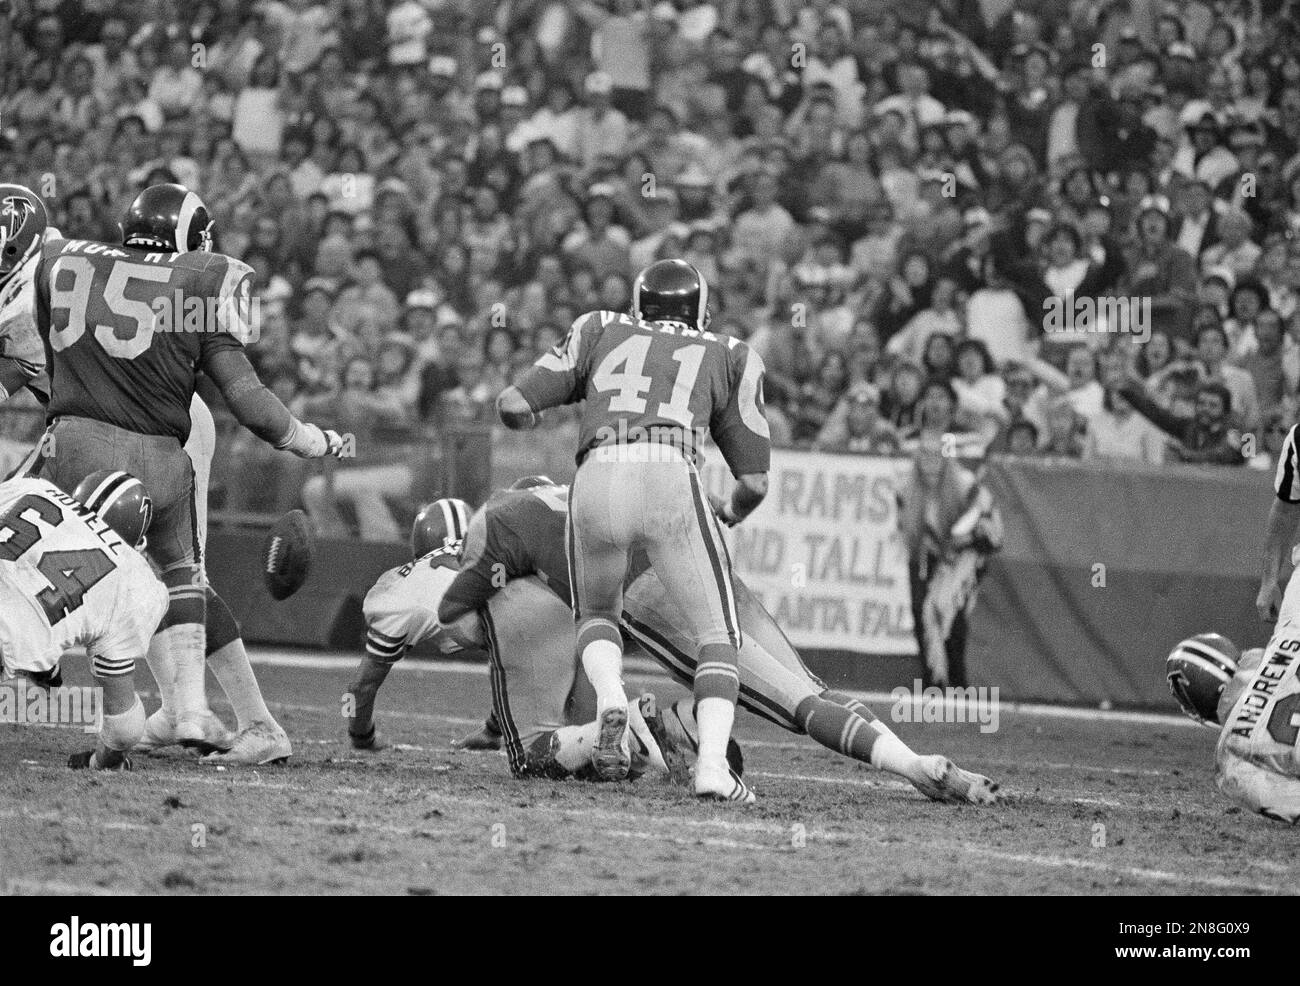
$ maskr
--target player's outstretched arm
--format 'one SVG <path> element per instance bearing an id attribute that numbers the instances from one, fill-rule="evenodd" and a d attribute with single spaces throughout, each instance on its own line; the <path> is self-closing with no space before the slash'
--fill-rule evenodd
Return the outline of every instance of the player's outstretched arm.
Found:
<path id="1" fill-rule="evenodd" d="M 236 419 L 258 437 L 279 449 L 287 450 L 302 458 L 319 458 L 328 455 L 339 456 L 344 444 L 339 434 L 299 420 L 291 414 L 281 401 L 261 382 L 252 366 L 240 350 L 224 349 L 215 353 L 207 360 L 204 369 L 217 385 Z"/>
<path id="2" fill-rule="evenodd" d="M 1256 602 L 1257 609 L 1262 620 L 1271 623 L 1276 621 L 1282 600 L 1281 579 L 1290 561 L 1290 555 L 1300 521 L 1300 502 L 1293 503 L 1276 497 L 1272 503 L 1267 522 L 1261 561 L 1261 583 Z"/>

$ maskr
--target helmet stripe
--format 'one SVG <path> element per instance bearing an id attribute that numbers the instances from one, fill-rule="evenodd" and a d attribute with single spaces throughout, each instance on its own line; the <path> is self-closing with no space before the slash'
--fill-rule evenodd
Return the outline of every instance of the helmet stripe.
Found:
<path id="1" fill-rule="evenodd" d="M 1204 661 L 1212 663 L 1231 675 L 1235 669 L 1233 663 L 1217 650 L 1193 639 L 1184 642 L 1179 649 L 1185 654 L 1197 657 Z"/>
<path id="2" fill-rule="evenodd" d="M 1181 654 L 1181 660 L 1191 665 L 1197 666 L 1213 677 L 1225 684 L 1231 680 L 1232 675 L 1222 666 L 1199 655 L 1189 652 Z"/>
<path id="3" fill-rule="evenodd" d="M 129 474 L 123 471 L 114 471 L 105 477 L 86 499 L 84 505 L 89 509 L 98 514 L 110 507 L 120 496 L 125 486 L 134 478 Z"/>
<path id="4" fill-rule="evenodd" d="M 196 194 L 187 191 L 179 210 L 177 222 L 176 237 L 176 252 L 185 252 L 189 250 L 189 238 L 190 230 L 196 212 L 203 204 Z"/>

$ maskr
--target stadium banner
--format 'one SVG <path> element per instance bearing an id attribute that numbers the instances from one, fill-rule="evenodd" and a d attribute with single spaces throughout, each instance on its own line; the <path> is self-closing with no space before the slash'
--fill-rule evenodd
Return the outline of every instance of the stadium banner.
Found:
<path id="1" fill-rule="evenodd" d="M 1271 498 L 1271 471 L 1175 465 L 1101 464 L 1063 460 L 991 458 L 985 477 L 1005 520 L 1005 549 L 991 562 L 971 624 L 968 667 L 971 684 L 998 685 L 1007 698 L 1175 708 L 1165 680 L 1165 656 L 1184 637 L 1211 630 L 1225 634 L 1242 649 L 1264 644 L 1272 629 L 1258 620 L 1253 603 L 1258 584 L 1258 554 Z"/>
<path id="2" fill-rule="evenodd" d="M 741 524 L 726 532 L 734 570 L 757 596 L 797 647 L 864 657 L 913 655 L 917 652 L 912 627 L 904 543 L 897 531 L 896 487 L 910 466 L 908 460 L 876 457 L 777 450 L 773 452 L 769 493 L 763 504 Z M 716 449 L 708 449 L 701 475 L 709 492 L 728 497 L 734 481 Z"/>

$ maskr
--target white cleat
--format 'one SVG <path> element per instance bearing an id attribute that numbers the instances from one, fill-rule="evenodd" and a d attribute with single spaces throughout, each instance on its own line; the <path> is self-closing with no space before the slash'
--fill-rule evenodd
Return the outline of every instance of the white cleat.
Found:
<path id="1" fill-rule="evenodd" d="M 747 805 L 756 803 L 756 797 L 737 773 L 724 763 L 721 767 L 708 768 L 698 762 L 695 767 L 694 790 L 696 797 L 709 800 Z"/>
<path id="2" fill-rule="evenodd" d="M 986 777 L 957 767 L 949 758 L 939 755 L 920 756 L 921 769 L 916 777 L 910 778 L 913 785 L 925 795 L 935 801 L 954 803 L 966 803 L 980 805 L 991 805 L 999 803 L 1003 800 L 999 785 Z"/>
<path id="3" fill-rule="evenodd" d="M 228 752 L 211 754 L 202 758 L 204 764 L 258 766 L 286 762 L 292 754 L 292 746 L 286 733 L 276 722 L 256 721 L 240 731 Z"/>
<path id="4" fill-rule="evenodd" d="M 598 720 L 599 728 L 597 739 L 591 751 L 591 763 L 600 780 L 619 781 L 627 778 L 631 763 L 631 754 L 628 736 L 628 712 L 626 706 L 614 706 L 601 713 Z"/>
<path id="5" fill-rule="evenodd" d="M 202 754 L 229 751 L 235 740 L 235 734 L 229 730 L 217 715 L 209 709 L 197 719 L 190 719 L 183 731 L 175 719 L 160 708 L 148 717 L 144 734 L 134 748 L 135 752 L 150 753 L 163 748 L 175 745 L 196 749 Z"/>

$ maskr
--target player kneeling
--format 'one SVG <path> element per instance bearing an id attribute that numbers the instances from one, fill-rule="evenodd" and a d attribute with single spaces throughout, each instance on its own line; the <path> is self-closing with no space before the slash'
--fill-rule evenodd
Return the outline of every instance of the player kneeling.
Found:
<path id="1" fill-rule="evenodd" d="M 1300 635 L 1281 631 L 1263 648 L 1256 648 L 1239 655 L 1235 644 L 1219 634 L 1205 633 L 1185 640 L 1166 658 L 1169 688 L 1186 714 L 1201 723 L 1221 727 L 1216 750 L 1216 784 L 1220 791 L 1240 804 L 1268 818 L 1296 824 L 1300 814 Z"/>
<path id="2" fill-rule="evenodd" d="M 70 757 L 71 768 L 130 769 L 126 752 L 143 736 L 146 714 L 134 688 L 134 662 L 145 654 L 151 638 L 168 605 L 167 591 L 140 552 L 152 514 L 152 502 L 142 484 L 128 473 L 105 471 L 87 476 L 70 497 L 48 481 L 23 478 L 0 484 L 0 651 L 6 675 L 22 674 L 39 682 L 58 684 L 59 660 L 68 649 L 83 645 L 89 656 L 96 686 L 103 690 L 103 720 L 97 748 Z"/>

